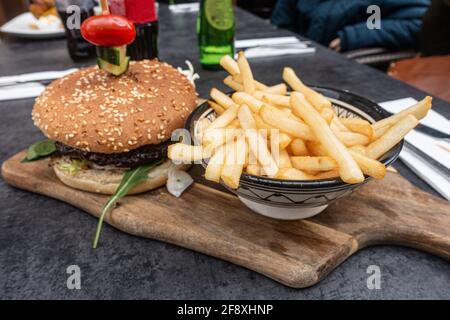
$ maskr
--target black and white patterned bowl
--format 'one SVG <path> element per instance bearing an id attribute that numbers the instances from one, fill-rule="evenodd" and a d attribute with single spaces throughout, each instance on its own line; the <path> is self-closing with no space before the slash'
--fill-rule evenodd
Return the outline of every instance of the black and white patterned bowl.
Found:
<path id="1" fill-rule="evenodd" d="M 362 185 L 371 180 L 368 176 L 362 184 L 348 184 L 339 179 L 334 179 L 303 181 L 289 181 L 256 176 L 242 173 L 239 189 L 230 191 L 235 193 L 246 206 L 258 213 L 273 218 L 287 220 L 305 219 L 321 212 L 332 202 L 351 193 Z M 344 117 L 357 117 L 373 122 L 378 121 L 390 115 L 375 103 L 369 100 L 348 92 L 324 87 L 313 87 L 319 92 L 330 99 L 339 116 Z M 203 117 L 213 120 L 217 117 L 214 111 L 205 102 L 192 112 L 186 123 L 186 128 L 194 139 L 194 143 L 198 143 L 195 137 L 196 125 Z M 387 166 L 393 163 L 398 157 L 403 145 L 403 140 L 384 155 L 380 161 Z M 207 159 L 201 164 L 207 167 Z"/>

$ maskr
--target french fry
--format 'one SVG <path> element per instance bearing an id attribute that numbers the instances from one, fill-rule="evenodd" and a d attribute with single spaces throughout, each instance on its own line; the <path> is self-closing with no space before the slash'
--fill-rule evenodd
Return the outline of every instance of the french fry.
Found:
<path id="1" fill-rule="evenodd" d="M 331 108 L 332 104 L 331 101 L 330 101 L 321 94 L 317 93 L 318 92 L 312 91 L 317 94 L 313 94 L 307 91 L 306 99 L 318 110 L 321 110 L 325 108 Z"/>
<path id="2" fill-rule="evenodd" d="M 280 107 L 278 109 L 286 113 L 290 119 L 297 121 L 303 124 L 304 124 L 304 121 L 295 115 L 293 114 L 292 109 L 288 108 Z"/>
<path id="3" fill-rule="evenodd" d="M 291 119 L 299 122 L 305 124 L 305 122 L 301 119 L 298 117 L 293 113 L 291 108 L 277 108 L 287 114 L 290 120 Z"/>
<path id="4" fill-rule="evenodd" d="M 268 149 L 266 139 L 260 134 L 255 130 L 245 130 L 245 134 L 247 138 L 250 151 L 257 158 L 258 162 L 261 166 L 264 171 L 269 177 L 273 177 L 277 174 L 279 169 L 276 163 Z"/>
<path id="5" fill-rule="evenodd" d="M 290 147 L 291 153 L 295 156 L 308 156 L 309 154 L 309 152 L 306 145 L 303 140 L 299 139 L 295 139 L 291 142 Z"/>
<path id="6" fill-rule="evenodd" d="M 340 118 L 339 121 L 347 128 L 351 131 L 353 132 L 362 134 L 366 136 L 371 139 L 374 135 L 374 131 L 372 125 L 367 121 L 363 119 L 355 118 Z"/>
<path id="7" fill-rule="evenodd" d="M 332 171 L 327 171 L 316 174 L 315 177 L 316 180 L 321 180 L 330 179 L 339 178 L 339 171 L 337 170 L 330 170 Z"/>
<path id="8" fill-rule="evenodd" d="M 369 158 L 358 152 L 351 150 L 349 150 L 350 153 L 359 166 L 363 172 L 363 173 L 376 179 L 382 179 L 385 177 L 386 173 L 386 167 L 380 162 L 376 160 Z"/>
<path id="9" fill-rule="evenodd" d="M 266 91 L 270 88 L 269 87 L 265 85 L 266 84 L 260 82 L 257 80 L 255 80 L 255 89 L 258 90 Z"/>
<path id="10" fill-rule="evenodd" d="M 325 148 L 317 141 L 307 141 L 306 144 L 307 148 L 313 157 L 314 156 L 327 156 L 327 152 Z"/>
<path id="11" fill-rule="evenodd" d="M 264 84 L 256 80 L 254 80 L 255 88 L 257 90 L 267 91 L 269 87 Z"/>
<path id="12" fill-rule="evenodd" d="M 394 125 L 402 119 L 409 115 L 413 115 L 416 119 L 420 120 L 425 117 L 432 106 L 432 97 L 428 96 L 416 104 L 400 112 L 389 117 L 372 124 L 372 126 L 375 132 L 374 138 L 377 138 L 384 134 L 390 127 Z"/>
<path id="13" fill-rule="evenodd" d="M 202 138 L 204 134 L 209 126 L 211 122 L 207 118 L 203 118 L 197 122 L 195 126 L 195 136 L 201 138 Z M 182 142 L 184 141 L 179 141 Z"/>
<path id="14" fill-rule="evenodd" d="M 210 96 L 220 105 L 225 109 L 228 109 L 231 105 L 235 104 L 231 98 L 219 90 L 215 88 L 213 88 L 212 90 L 211 88 Z"/>
<path id="15" fill-rule="evenodd" d="M 323 108 L 320 112 L 321 116 L 325 119 L 328 124 L 331 124 L 335 116 L 334 111 L 330 108 Z"/>
<path id="16" fill-rule="evenodd" d="M 289 110 L 290 114 L 289 113 L 289 118 L 296 121 L 306 125 L 304 121 L 293 113 L 291 109 L 284 108 L 284 111 Z"/>
<path id="17" fill-rule="evenodd" d="M 251 95 L 245 92 L 237 92 L 232 95 L 232 100 L 237 104 L 242 105 L 240 104 L 245 104 L 249 106 L 253 113 L 258 113 L 260 109 L 264 104 L 263 102 L 257 99 Z"/>
<path id="18" fill-rule="evenodd" d="M 306 140 L 316 140 L 312 132 L 308 126 L 304 124 L 289 118 L 284 112 L 274 107 L 265 105 L 260 109 L 260 114 L 264 122 L 281 131 L 286 133 L 295 138 L 300 138 Z"/>
<path id="19" fill-rule="evenodd" d="M 303 84 L 303 83 L 297 76 L 292 68 L 285 67 L 283 71 L 283 79 L 288 83 L 290 87 L 299 92 L 303 94 L 307 99 L 316 109 L 320 111 L 324 108 L 331 108 L 332 104 L 331 102 L 320 94 Z"/>
<path id="20" fill-rule="evenodd" d="M 367 154 L 366 153 L 366 147 L 359 145 L 355 145 L 357 146 L 353 146 L 349 148 L 351 150 L 355 152 L 357 152 L 363 155 Z"/>
<path id="21" fill-rule="evenodd" d="M 284 108 L 285 107 L 281 108 L 277 108 L 280 110 L 284 112 L 290 117 L 293 115 L 292 110 L 293 109 L 288 108 Z"/>
<path id="22" fill-rule="evenodd" d="M 273 94 L 286 95 L 287 93 L 287 86 L 283 83 L 269 87 L 265 90 L 265 92 Z M 260 90 L 259 88 L 256 89 Z"/>
<path id="23" fill-rule="evenodd" d="M 325 156 L 321 157 L 310 157 L 291 157 L 291 162 L 294 168 L 304 171 L 326 171 L 333 170 L 338 168 L 337 163 L 333 158 Z"/>
<path id="24" fill-rule="evenodd" d="M 237 61 L 242 78 L 242 82 L 244 87 L 244 91 L 249 94 L 251 95 L 256 91 L 255 87 L 253 75 L 249 64 L 243 52 L 242 51 L 238 53 L 238 57 Z"/>
<path id="25" fill-rule="evenodd" d="M 290 100 L 289 96 L 274 94 L 272 94 L 260 91 L 255 91 L 254 96 L 256 98 L 271 105 L 278 106 L 276 107 L 290 108 Z"/>
<path id="26" fill-rule="evenodd" d="M 266 85 L 256 80 L 254 80 L 254 82 L 255 90 L 264 91 L 265 91 L 269 88 Z M 238 75 L 233 76 L 233 80 L 241 84 L 243 83 L 242 76 L 241 74 L 236 74 Z"/>
<path id="27" fill-rule="evenodd" d="M 238 129 L 219 128 L 221 129 L 216 129 L 208 130 L 204 133 L 202 141 L 203 146 L 210 146 L 210 147 L 215 149 L 233 139 L 240 134 L 242 130 Z"/>
<path id="28" fill-rule="evenodd" d="M 225 109 L 217 103 L 211 100 L 209 100 L 208 103 L 211 108 L 214 109 L 215 112 L 220 115 L 221 114 L 225 111 Z"/>
<path id="29" fill-rule="evenodd" d="M 316 176 L 316 175 L 321 173 L 324 171 L 319 171 L 315 170 L 317 171 L 302 171 L 305 173 L 312 176 Z"/>
<path id="30" fill-rule="evenodd" d="M 206 168 L 205 173 L 205 178 L 208 180 L 213 181 L 219 183 L 223 165 L 224 165 L 225 161 L 225 145 L 223 145 L 219 147 L 219 148 L 215 150 L 214 154 L 210 159 Z"/>
<path id="31" fill-rule="evenodd" d="M 279 149 L 281 150 L 285 150 L 291 143 L 293 139 L 292 138 L 292 137 L 287 134 L 283 133 L 284 132 L 279 132 Z"/>
<path id="32" fill-rule="evenodd" d="M 258 130 L 265 130 L 269 131 L 273 128 L 270 125 L 264 122 L 260 115 L 255 113 L 253 116 L 255 120 L 256 125 Z"/>
<path id="33" fill-rule="evenodd" d="M 418 120 L 423 119 L 428 113 L 432 106 L 432 97 L 428 96 L 416 104 L 392 116 L 379 121 L 373 124 L 373 126 L 375 129 L 389 125 L 393 125 L 408 115 L 412 115 Z"/>
<path id="34" fill-rule="evenodd" d="M 176 143 L 168 146 L 168 158 L 172 160 L 185 163 L 189 163 L 197 161 L 211 157 L 211 153 L 212 149 L 210 148 L 205 148 L 202 146 L 198 146 L 190 145 L 182 143 Z"/>
<path id="35" fill-rule="evenodd" d="M 271 126 L 264 122 L 264 121 L 259 114 L 253 114 L 253 118 L 255 119 L 256 124 L 256 128 L 259 130 L 266 130 L 269 134 L 273 128 Z M 289 141 L 288 137 L 289 137 L 291 141 L 293 138 L 287 134 L 282 132 L 279 133 L 280 137 L 280 143 L 284 141 Z M 298 119 L 295 115 L 291 115 L 290 116 L 293 120 Z M 283 144 L 280 144 L 280 148 L 280 149 L 284 149 Z"/>
<path id="36" fill-rule="evenodd" d="M 238 119 L 234 119 L 236 120 L 233 120 L 230 124 L 226 126 L 226 129 L 239 129 L 240 127 L 240 123 Z"/>
<path id="37" fill-rule="evenodd" d="M 359 183 L 364 181 L 364 176 L 361 170 L 346 148 L 333 133 L 326 122 L 315 109 L 301 102 L 301 96 L 294 92 L 291 95 L 291 102 L 294 112 L 300 116 L 306 123 L 314 134 L 317 139 L 326 150 L 328 155 L 336 161 L 339 167 L 340 175 L 343 181 L 349 183 Z"/>
<path id="38" fill-rule="evenodd" d="M 239 67 L 236 61 L 232 59 L 229 55 L 227 55 L 222 57 L 220 61 L 220 65 L 232 76 L 234 81 L 242 85 L 242 77 L 240 73 Z M 265 91 L 269 89 L 269 87 L 268 87 L 262 83 L 255 80 L 254 79 L 255 89 Z M 239 90 L 242 91 L 244 90 Z"/>
<path id="39" fill-rule="evenodd" d="M 305 173 L 300 170 L 293 168 L 283 168 L 279 170 L 277 177 L 278 179 L 289 180 L 297 180 L 302 181 L 311 180 L 315 180 L 315 177 L 309 174 Z"/>
<path id="40" fill-rule="evenodd" d="M 307 106 L 308 107 L 312 107 L 316 109 L 319 113 L 323 110 L 321 109 L 328 109 L 332 110 L 332 108 L 330 107 L 324 108 L 320 108 L 320 109 L 313 105 L 307 100 L 305 95 L 304 94 L 300 92 L 296 92 L 296 96 L 299 103 L 301 103 Z M 292 103 L 290 99 L 291 105 L 291 109 L 292 107 Z M 292 93 L 291 96 L 292 98 Z"/>
<path id="41" fill-rule="evenodd" d="M 236 91 L 239 92 L 244 92 L 245 89 L 244 88 L 241 82 L 237 81 L 238 80 L 243 78 L 239 76 L 241 75 L 238 75 L 234 77 L 230 76 L 228 76 L 223 80 L 224 84 Z M 259 90 L 263 90 L 267 87 L 265 85 L 255 80 L 254 82 L 255 84 L 255 89 Z"/>
<path id="42" fill-rule="evenodd" d="M 239 74 L 240 72 L 239 67 L 237 63 L 232 57 L 228 55 L 224 55 L 220 60 L 220 64 L 230 75 L 234 76 Z"/>
<path id="43" fill-rule="evenodd" d="M 340 118 L 335 115 L 333 118 L 332 123 L 341 131 L 346 132 L 351 131 L 342 123 Z M 334 111 L 333 112 L 334 114 Z"/>
<path id="44" fill-rule="evenodd" d="M 246 168 L 246 172 L 251 175 L 260 176 L 261 174 L 261 168 L 259 164 L 248 164 Z"/>
<path id="45" fill-rule="evenodd" d="M 243 170 L 246 156 L 247 148 L 245 138 L 242 134 L 235 142 L 227 144 L 225 148 L 226 152 L 225 163 L 222 169 L 221 176 L 222 179 L 225 184 L 232 189 L 238 189 L 239 185 L 240 178 Z"/>
<path id="46" fill-rule="evenodd" d="M 255 90 L 266 91 L 269 87 L 262 83 L 256 80 L 254 80 L 254 82 Z M 238 74 L 233 76 L 233 80 L 242 85 L 243 83 L 243 79 L 241 74 Z"/>
<path id="47" fill-rule="evenodd" d="M 397 173 L 399 172 L 392 166 L 390 166 L 386 169 L 388 172 Z"/>
<path id="48" fill-rule="evenodd" d="M 232 105 L 227 108 L 229 109 L 227 109 L 208 126 L 208 130 L 214 129 L 223 128 L 227 127 L 232 121 L 236 119 L 239 108 L 239 106 L 235 104 Z"/>
<path id="49" fill-rule="evenodd" d="M 281 150 L 280 150 L 278 158 L 277 164 L 280 169 L 287 168 L 292 168 L 292 164 L 288 153 L 285 149 Z"/>
<path id="50" fill-rule="evenodd" d="M 414 116 L 410 114 L 398 122 L 388 130 L 387 130 L 385 134 L 369 145 L 366 150 L 366 156 L 373 159 L 378 159 L 402 140 L 407 133 L 417 126 L 418 120 Z"/>
<path id="51" fill-rule="evenodd" d="M 268 131 L 270 138 L 271 146 L 276 146 L 280 149 L 278 150 L 283 150 L 287 148 L 290 144 L 292 142 L 292 138 L 288 134 L 284 133 L 277 129 L 269 128 Z"/>
<path id="52" fill-rule="evenodd" d="M 253 117 L 252 113 L 249 108 L 246 104 L 242 104 L 239 109 L 238 113 L 238 117 L 240 124 L 241 128 L 245 130 L 250 129 L 257 129 L 256 121 Z"/>
<path id="53" fill-rule="evenodd" d="M 238 82 L 234 80 L 232 76 L 227 76 L 223 81 L 223 83 L 232 89 L 239 92 L 240 91 L 244 91 L 244 89 L 243 85 Z"/>
<path id="54" fill-rule="evenodd" d="M 340 130 L 333 126 L 331 126 L 331 129 L 335 135 L 346 147 L 350 147 L 358 145 L 364 145 L 364 146 L 370 143 L 370 138 L 364 135 L 357 133 L 346 131 L 338 131 Z"/>

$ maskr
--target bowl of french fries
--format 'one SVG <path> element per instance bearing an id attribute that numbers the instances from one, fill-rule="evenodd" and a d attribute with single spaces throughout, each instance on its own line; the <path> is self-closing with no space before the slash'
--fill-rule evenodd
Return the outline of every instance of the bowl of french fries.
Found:
<path id="1" fill-rule="evenodd" d="M 221 64 L 229 74 L 223 82 L 235 92 L 227 94 L 213 87 L 210 93 L 211 99 L 192 112 L 185 124 L 191 138 L 171 145 L 168 152 L 169 158 L 177 162 L 200 163 L 205 169 L 205 178 L 223 185 L 237 195 L 243 203 L 253 211 L 272 218 L 287 220 L 305 219 L 321 212 L 332 202 L 349 194 L 372 179 L 383 179 L 386 174 L 386 168 L 396 160 L 402 149 L 404 136 L 418 124 L 419 120 L 425 117 L 431 107 L 432 97 L 427 97 L 415 105 L 392 116 L 374 102 L 346 91 L 305 85 L 291 68 L 284 68 L 282 77 L 285 82 L 271 87 L 255 80 L 249 64 L 243 53 L 239 53 L 237 61 L 228 56 L 222 57 Z"/>

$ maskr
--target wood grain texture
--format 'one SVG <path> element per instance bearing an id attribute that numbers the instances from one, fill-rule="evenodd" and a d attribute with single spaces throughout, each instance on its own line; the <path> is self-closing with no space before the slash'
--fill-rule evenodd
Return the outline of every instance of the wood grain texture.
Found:
<path id="1" fill-rule="evenodd" d="M 178 199 L 168 194 L 164 188 L 140 195 L 127 197 L 121 200 L 118 206 L 106 219 L 109 224 L 127 233 L 171 243 L 223 259 L 261 273 L 288 286 L 299 288 L 314 285 L 357 250 L 366 246 L 381 243 L 391 243 L 407 245 L 450 258 L 450 207 L 447 202 L 431 196 L 415 188 L 397 174 L 389 174 L 385 180 L 368 184 L 360 190 L 330 206 L 324 213 L 312 219 L 300 221 L 279 221 L 257 215 L 248 209 L 233 195 L 196 183 Z M 43 194 L 71 204 L 97 217 L 107 197 L 76 190 L 62 185 L 48 166 L 48 159 L 26 164 L 19 163 L 25 153 L 21 152 L 2 164 L 2 175 L 8 183 L 19 188 Z"/>

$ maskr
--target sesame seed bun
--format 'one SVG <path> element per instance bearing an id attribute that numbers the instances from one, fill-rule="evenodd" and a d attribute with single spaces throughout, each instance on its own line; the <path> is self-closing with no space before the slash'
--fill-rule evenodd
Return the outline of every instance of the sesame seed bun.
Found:
<path id="1" fill-rule="evenodd" d="M 52 82 L 36 100 L 32 113 L 32 117 L 36 126 L 40 128 L 48 138 L 87 152 L 108 153 L 123 153 L 150 144 L 158 144 L 169 139 L 174 130 L 182 127 L 188 115 L 197 106 L 197 95 L 194 87 L 186 77 L 173 67 L 156 59 L 136 62 L 131 62 L 127 72 L 117 77 L 110 74 L 96 67 L 85 68 Z"/>
<path id="2" fill-rule="evenodd" d="M 61 169 L 61 165 L 70 163 L 70 157 L 59 157 L 52 161 L 52 167 L 57 177 L 65 184 L 73 188 L 85 191 L 96 193 L 111 195 L 115 193 L 125 173 L 125 170 L 114 170 L 92 169 L 94 168 L 80 170 L 74 174 L 71 174 Z M 147 180 L 139 184 L 129 191 L 126 195 L 141 193 L 155 189 L 166 184 L 168 176 L 168 172 L 171 167 L 175 167 L 181 170 L 186 170 L 191 166 L 186 164 L 180 165 L 175 165 L 169 159 L 162 164 L 151 170 L 147 179 Z"/>

